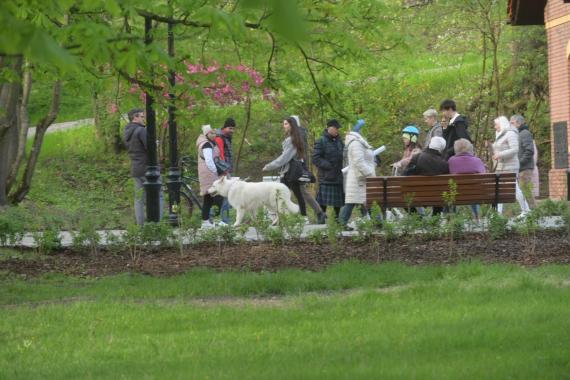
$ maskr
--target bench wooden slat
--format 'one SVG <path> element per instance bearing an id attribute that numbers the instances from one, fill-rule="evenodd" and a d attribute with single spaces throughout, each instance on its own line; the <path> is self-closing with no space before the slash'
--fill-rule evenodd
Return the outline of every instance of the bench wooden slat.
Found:
<path id="1" fill-rule="evenodd" d="M 486 173 L 484 174 L 472 174 L 429 176 L 383 177 L 371 177 L 366 180 L 367 192 L 367 204 L 371 205 L 375 202 L 384 207 L 431 206 L 445 206 L 445 201 L 443 197 L 443 192 L 449 192 L 449 180 L 452 179 L 457 185 L 457 195 L 454 203 L 458 205 L 478 203 L 509 203 L 514 202 L 516 198 L 515 193 L 516 173 L 502 173 L 498 176 L 494 173 Z"/>

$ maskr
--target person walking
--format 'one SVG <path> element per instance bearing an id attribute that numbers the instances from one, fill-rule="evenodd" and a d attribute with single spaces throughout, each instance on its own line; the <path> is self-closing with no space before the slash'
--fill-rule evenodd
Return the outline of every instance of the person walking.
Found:
<path id="1" fill-rule="evenodd" d="M 314 212 L 317 217 L 317 223 L 324 223 L 326 215 L 320 205 L 315 198 L 308 189 L 306 181 L 310 181 L 310 179 L 306 176 L 300 184 L 301 192 L 306 203 L 312 208 Z M 300 122 L 299 115 L 292 115 L 291 117 L 295 119 L 299 128 L 303 142 L 304 146 L 306 159 L 304 160 L 304 164 L 308 173 L 310 165 L 309 159 L 308 138 L 308 131 Z"/>
<path id="2" fill-rule="evenodd" d="M 281 180 L 294 194 L 299 205 L 301 215 L 305 217 L 305 222 L 307 223 L 305 202 L 301 190 L 301 185 L 299 181 L 299 177 L 295 178 L 287 175 L 290 169 L 294 169 L 305 157 L 305 152 L 302 137 L 296 121 L 292 116 L 283 120 L 283 127 L 286 137 L 282 144 L 282 152 L 280 156 L 263 167 L 262 171 L 269 171 L 278 169 Z M 292 163 L 293 160 L 297 160 L 297 162 Z"/>
<path id="3" fill-rule="evenodd" d="M 423 146 L 427 148 L 431 140 L 431 138 L 436 136 L 443 137 L 443 129 L 441 125 L 437 119 L 439 115 L 435 109 L 427 109 L 423 114 L 423 118 L 428 128 L 426 131 L 426 133 Z"/>
<path id="4" fill-rule="evenodd" d="M 533 137 L 528 127 L 525 123 L 524 117 L 520 115 L 513 115 L 510 119 L 511 125 L 518 129 L 519 141 L 519 149 L 518 153 L 519 165 L 519 184 L 531 209 L 535 207 L 535 201 L 533 191 L 533 172 L 535 167 L 534 154 L 535 153 Z"/>
<path id="5" fill-rule="evenodd" d="M 144 183 L 146 180 L 145 174 L 146 170 L 148 153 L 147 148 L 147 132 L 145 124 L 145 110 L 138 108 L 130 110 L 127 114 L 129 121 L 124 130 L 124 139 L 131 162 L 131 175 L 134 180 L 134 202 L 135 220 L 138 225 L 143 225 L 145 221 L 146 192 L 144 188 Z M 162 190 L 160 193 L 160 216 L 162 219 Z"/>
<path id="6" fill-rule="evenodd" d="M 471 141 L 468 131 L 468 124 L 466 119 L 456 111 L 456 102 L 450 99 L 446 99 L 440 105 L 440 110 L 446 120 L 445 127 L 443 130 L 443 136 L 446 141 L 446 147 L 443 153 L 444 158 L 448 159 L 455 154 L 454 149 L 454 144 L 458 139 L 463 138 Z"/>
<path id="7" fill-rule="evenodd" d="M 361 134 L 360 132 L 365 123 L 361 118 L 353 127 L 352 131 L 347 134 L 345 138 L 345 150 L 347 151 L 348 167 L 345 184 L 345 204 L 340 213 L 340 222 L 346 229 L 354 207 L 359 205 L 365 208 L 366 200 L 366 178 L 375 175 L 375 161 L 373 148 Z"/>
<path id="8" fill-rule="evenodd" d="M 230 176 L 233 174 L 233 162 L 232 139 L 233 134 L 236 127 L 236 123 L 234 119 L 230 117 L 225 120 L 223 127 L 217 130 L 215 141 L 219 151 L 219 156 L 222 161 L 226 162 L 228 169 L 225 175 Z M 226 224 L 230 223 L 229 211 L 231 207 L 227 198 L 224 198 L 220 213 L 222 221 Z"/>
<path id="9" fill-rule="evenodd" d="M 518 157 L 519 145 L 519 138 L 517 129 L 509 124 L 509 120 L 504 116 L 500 116 L 494 120 L 494 126 L 496 133 L 496 137 L 495 141 L 492 145 L 493 151 L 493 158 L 496 162 L 496 173 L 518 173 L 520 166 Z M 516 187 L 516 197 L 521 209 L 521 213 L 518 217 L 524 217 L 529 211 L 529 207 L 521 190 L 517 180 Z M 498 204 L 498 212 L 502 214 L 503 208 L 503 204 Z"/>
<path id="10" fill-rule="evenodd" d="M 210 228 L 215 226 L 210 220 L 210 212 L 213 206 L 217 206 L 217 210 L 216 214 L 220 213 L 223 202 L 223 197 L 219 195 L 213 196 L 207 192 L 213 184 L 223 173 L 219 173 L 214 160 L 220 156 L 219 149 L 215 141 L 217 132 L 213 130 L 210 125 L 202 125 L 202 134 L 199 135 L 196 141 L 196 145 L 198 153 L 198 172 L 200 188 L 200 193 L 203 197 L 202 218 L 202 228 Z M 227 225 L 222 220 L 221 225 Z"/>
<path id="11" fill-rule="evenodd" d="M 337 220 L 338 220 L 341 207 L 344 205 L 343 174 L 342 175 L 344 145 L 339 134 L 341 125 L 335 118 L 327 122 L 325 130 L 315 144 L 312 159 L 313 165 L 318 168 L 319 187 L 316 199 L 324 215 L 328 205 L 334 208 Z M 325 217 L 318 219 L 319 224 L 325 224 Z"/>

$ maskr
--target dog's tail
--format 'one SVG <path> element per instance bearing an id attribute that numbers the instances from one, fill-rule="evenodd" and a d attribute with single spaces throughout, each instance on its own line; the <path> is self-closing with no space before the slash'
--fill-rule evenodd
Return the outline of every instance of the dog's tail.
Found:
<path id="1" fill-rule="evenodd" d="M 294 213 L 294 214 L 299 213 L 299 206 L 291 201 L 291 193 L 289 189 L 284 185 L 278 189 L 276 193 L 277 203 L 277 208 L 279 212 L 283 212 Z"/>

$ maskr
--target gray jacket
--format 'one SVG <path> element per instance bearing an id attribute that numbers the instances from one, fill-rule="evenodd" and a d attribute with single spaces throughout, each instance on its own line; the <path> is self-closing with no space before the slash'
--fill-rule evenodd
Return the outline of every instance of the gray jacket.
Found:
<path id="1" fill-rule="evenodd" d="M 293 144 L 291 137 L 287 137 L 282 143 L 282 151 L 281 155 L 271 162 L 265 166 L 265 170 L 274 170 L 279 169 L 280 176 L 282 176 L 288 171 L 289 167 L 289 163 L 297 154 L 297 150 Z"/>
<path id="2" fill-rule="evenodd" d="M 131 122 L 125 127 L 124 136 L 125 142 L 131 161 L 131 175 L 134 177 L 141 177 L 145 175 L 147 163 L 147 132 L 145 127 L 140 124 Z"/>
<path id="3" fill-rule="evenodd" d="M 434 125 L 426 134 L 423 147 L 425 149 L 427 149 L 431 140 L 431 138 L 436 136 L 443 137 L 443 130 L 441 124 L 437 121 Z"/>
<path id="4" fill-rule="evenodd" d="M 533 138 L 531 133 L 526 125 L 520 127 L 519 132 L 519 146 L 518 157 L 520 165 L 519 171 L 528 170 L 534 169 L 534 149 Z"/>

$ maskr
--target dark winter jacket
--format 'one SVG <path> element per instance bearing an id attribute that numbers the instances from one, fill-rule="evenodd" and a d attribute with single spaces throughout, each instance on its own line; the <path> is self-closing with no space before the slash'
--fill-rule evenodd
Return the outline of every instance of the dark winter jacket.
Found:
<path id="1" fill-rule="evenodd" d="M 534 147 L 532 134 L 529 130 L 528 126 L 524 125 L 519 128 L 519 146 L 518 157 L 520 165 L 519 171 L 528 170 L 534 169 Z"/>
<path id="2" fill-rule="evenodd" d="M 446 149 L 442 152 L 444 157 L 447 159 L 455 154 L 454 147 L 454 142 L 461 138 L 464 138 L 471 141 L 471 139 L 467 130 L 468 128 L 468 124 L 466 120 L 462 115 L 458 115 L 454 121 L 454 122 L 449 124 L 446 129 L 443 130 L 443 137 L 446 141 Z"/>
<path id="3" fill-rule="evenodd" d="M 220 152 L 220 156 L 225 162 L 229 164 L 230 168 L 229 167 L 228 173 L 233 173 L 233 161 L 232 142 L 232 138 L 226 136 L 221 133 L 221 129 L 217 131 L 216 143 L 218 146 Z"/>
<path id="4" fill-rule="evenodd" d="M 429 176 L 445 174 L 449 174 L 449 168 L 448 163 L 437 150 L 428 148 L 420 153 L 413 156 L 404 174 L 407 175 L 424 175 Z"/>
<path id="5" fill-rule="evenodd" d="M 143 125 L 131 122 L 125 127 L 124 136 L 125 143 L 131 160 L 131 175 L 134 177 L 141 177 L 145 175 L 147 163 L 147 130 Z"/>
<path id="6" fill-rule="evenodd" d="M 318 171 L 319 182 L 322 184 L 343 184 L 343 175 L 341 171 L 343 166 L 343 158 L 344 144 L 339 136 L 333 137 L 325 131 L 319 139 L 315 143 L 312 159 L 313 165 L 317 167 Z"/>

